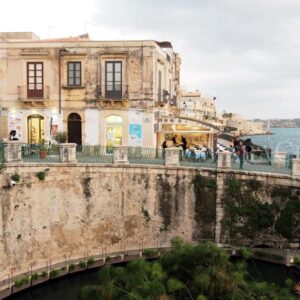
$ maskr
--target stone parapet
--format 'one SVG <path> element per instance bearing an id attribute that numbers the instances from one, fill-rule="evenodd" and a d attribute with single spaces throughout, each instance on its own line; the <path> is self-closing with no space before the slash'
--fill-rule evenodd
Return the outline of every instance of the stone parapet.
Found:
<path id="1" fill-rule="evenodd" d="M 21 162 L 22 160 L 21 149 L 22 143 L 15 141 L 6 141 L 8 142 L 3 142 L 4 150 L 4 161 L 5 163 L 16 162 Z"/>
<path id="2" fill-rule="evenodd" d="M 179 160 L 179 156 L 181 149 L 182 148 L 175 147 L 165 148 L 165 165 L 168 166 L 178 166 L 180 165 Z"/>
<path id="3" fill-rule="evenodd" d="M 299 177 L 300 177 L 300 159 L 293 159 L 292 162 L 292 176 Z"/>
<path id="4" fill-rule="evenodd" d="M 229 152 L 218 152 L 217 168 L 224 169 L 231 169 L 231 153 Z"/>
<path id="5" fill-rule="evenodd" d="M 129 164 L 128 157 L 128 147 L 124 146 L 115 146 L 113 149 L 113 163 L 116 164 Z"/>
<path id="6" fill-rule="evenodd" d="M 59 145 L 59 161 L 62 162 L 66 162 L 75 163 L 77 162 L 76 155 L 76 148 L 77 144 L 75 143 L 62 143 L 60 144 Z"/>

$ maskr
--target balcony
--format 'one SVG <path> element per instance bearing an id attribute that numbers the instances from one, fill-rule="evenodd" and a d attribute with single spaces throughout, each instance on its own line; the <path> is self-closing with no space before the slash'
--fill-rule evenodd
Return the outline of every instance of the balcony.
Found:
<path id="1" fill-rule="evenodd" d="M 105 85 L 101 85 L 100 88 L 99 94 L 99 99 L 102 101 L 124 101 L 128 100 L 128 85 L 119 85 L 112 88 L 109 86 Z"/>
<path id="2" fill-rule="evenodd" d="M 27 86 L 17 86 L 17 92 L 18 100 L 20 100 L 24 102 L 29 102 L 42 103 L 50 99 L 50 87 L 48 86 L 44 86 L 43 90 L 29 90 L 28 91 Z"/>

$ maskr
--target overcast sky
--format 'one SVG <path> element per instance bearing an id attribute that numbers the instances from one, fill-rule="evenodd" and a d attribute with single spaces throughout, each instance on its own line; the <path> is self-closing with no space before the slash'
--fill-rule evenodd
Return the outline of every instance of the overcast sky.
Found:
<path id="1" fill-rule="evenodd" d="M 42 38 L 80 35 L 87 31 L 92 39 L 101 40 L 126 39 L 143 39 L 168 40 L 172 42 L 175 51 L 180 53 L 182 59 L 181 74 L 181 85 L 186 89 L 198 89 L 209 95 L 217 97 L 218 111 L 237 112 L 248 118 L 300 118 L 300 0 L 126 0 L 24 0 L 9 0 L 1 5 L 0 31 L 33 31 Z"/>

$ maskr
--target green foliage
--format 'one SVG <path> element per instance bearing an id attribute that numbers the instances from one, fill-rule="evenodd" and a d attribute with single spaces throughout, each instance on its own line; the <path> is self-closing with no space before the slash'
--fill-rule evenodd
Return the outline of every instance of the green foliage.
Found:
<path id="1" fill-rule="evenodd" d="M 194 238 L 198 238 L 213 239 L 215 231 L 214 230 L 215 226 L 216 212 L 216 193 L 217 185 L 215 179 L 209 179 L 198 174 L 194 177 L 193 181 L 195 200 L 194 214 L 194 218 L 197 224 L 197 231 L 194 235 Z"/>
<path id="2" fill-rule="evenodd" d="M 146 249 L 143 251 L 143 255 L 146 257 L 154 257 L 158 255 L 158 251 L 153 249 Z"/>
<path id="3" fill-rule="evenodd" d="M 48 273 L 45 271 L 44 270 L 41 274 L 41 278 L 42 277 L 44 278 L 48 276 Z"/>
<path id="4" fill-rule="evenodd" d="M 54 278 L 58 276 L 60 272 L 60 270 L 58 269 L 53 269 L 55 270 L 51 270 L 50 273 L 50 278 Z"/>
<path id="5" fill-rule="evenodd" d="M 300 265 L 300 256 L 298 256 L 294 258 L 294 264 L 298 265 L 299 267 Z"/>
<path id="6" fill-rule="evenodd" d="M 31 280 L 33 281 L 37 280 L 40 276 L 38 273 L 35 273 L 31 275 Z"/>
<path id="7" fill-rule="evenodd" d="M 75 264 L 73 263 L 72 262 L 69 266 L 69 271 L 74 271 L 75 269 Z"/>
<path id="8" fill-rule="evenodd" d="M 12 175 L 11 174 L 11 179 L 16 182 L 19 182 L 20 180 L 20 175 L 16 173 Z"/>
<path id="9" fill-rule="evenodd" d="M 152 219 L 151 218 L 150 215 L 147 209 L 142 208 L 142 212 L 147 223 L 148 222 Z"/>
<path id="10" fill-rule="evenodd" d="M 241 247 L 240 249 L 239 247 L 238 253 L 246 260 L 250 259 L 253 255 L 252 249 L 247 247 Z"/>
<path id="11" fill-rule="evenodd" d="M 28 285 L 30 281 L 30 277 L 28 276 L 25 276 L 21 277 L 22 278 L 16 280 L 14 283 L 14 284 L 16 287 L 20 287 L 26 285 Z"/>
<path id="12" fill-rule="evenodd" d="M 225 209 L 225 218 L 223 221 L 223 225 L 229 232 L 231 239 L 236 242 L 240 238 L 247 238 L 254 241 L 259 233 L 267 233 L 270 237 L 270 233 L 274 235 L 278 235 L 291 241 L 296 239 L 300 239 L 300 197 L 293 193 L 291 188 L 276 187 L 263 190 L 263 185 L 256 180 L 240 180 L 232 177 L 227 180 L 227 192 L 224 199 Z M 272 198 L 272 202 L 267 204 L 264 200 L 265 194 Z"/>
<path id="13" fill-rule="evenodd" d="M 59 143 L 66 143 L 67 141 L 68 136 L 67 132 L 61 131 L 59 132 L 58 132 L 55 138 L 55 140 Z"/>
<path id="14" fill-rule="evenodd" d="M 99 270 L 100 281 L 99 285 L 83 287 L 78 296 L 78 300 L 92 300 L 96 299 L 107 300 L 123 299 L 146 300 L 157 300 L 186 299 L 209 300 L 221 299 L 228 300 L 252 300 L 256 299 L 277 300 L 281 299 L 290 300 L 297 299 L 291 295 L 289 287 L 285 288 L 280 288 L 273 284 L 269 284 L 264 282 L 254 282 L 249 279 L 246 269 L 244 260 L 235 264 L 230 261 L 229 257 L 224 250 L 218 248 L 215 244 L 209 243 L 204 243 L 194 246 L 184 244 L 181 239 L 177 238 L 172 241 L 173 246 L 172 251 L 162 256 L 156 261 L 152 262 L 142 259 L 129 262 L 125 267 L 107 265 Z"/>
<path id="15" fill-rule="evenodd" d="M 95 259 L 93 258 L 89 258 L 86 263 L 86 264 L 88 267 L 94 264 L 95 264 Z"/>
<path id="16" fill-rule="evenodd" d="M 36 176 L 40 181 L 44 181 L 46 176 L 46 173 L 42 171 L 41 171 L 37 173 Z"/>
<path id="17" fill-rule="evenodd" d="M 80 261 L 78 265 L 82 268 L 86 268 L 87 266 L 87 262 L 85 261 Z"/>

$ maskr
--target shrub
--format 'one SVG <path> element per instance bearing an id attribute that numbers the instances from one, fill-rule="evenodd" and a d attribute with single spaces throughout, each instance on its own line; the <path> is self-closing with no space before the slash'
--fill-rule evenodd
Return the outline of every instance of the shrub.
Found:
<path id="1" fill-rule="evenodd" d="M 94 264 L 95 262 L 96 261 L 92 258 L 89 258 L 87 261 L 87 266 L 90 266 Z"/>
<path id="2" fill-rule="evenodd" d="M 85 261 L 81 261 L 80 260 L 79 265 L 81 268 L 86 268 L 87 264 Z"/>
<path id="3" fill-rule="evenodd" d="M 238 252 L 243 258 L 247 260 L 251 258 L 253 256 L 252 249 L 245 247 L 241 247 L 238 251 Z"/>
<path id="4" fill-rule="evenodd" d="M 31 275 L 31 280 L 34 281 L 38 279 L 39 278 L 39 274 L 37 273 L 35 273 Z"/>
<path id="5" fill-rule="evenodd" d="M 51 270 L 50 273 L 50 278 L 54 278 L 58 276 L 60 271 L 61 270 L 55 269 L 53 270 Z"/>
<path id="6" fill-rule="evenodd" d="M 44 271 L 41 273 L 41 277 L 45 278 L 46 277 L 48 276 L 48 272 Z"/>
<path id="7" fill-rule="evenodd" d="M 300 265 L 300 256 L 298 256 L 294 258 L 294 264 L 298 265 L 299 267 Z"/>
<path id="8" fill-rule="evenodd" d="M 55 140 L 59 143 L 66 143 L 67 141 L 67 132 L 61 131 L 62 132 L 58 132 L 55 138 Z"/>
<path id="9" fill-rule="evenodd" d="M 146 249 L 143 251 L 143 255 L 146 257 L 153 257 L 158 255 L 158 251 L 153 249 Z"/>
<path id="10" fill-rule="evenodd" d="M 37 178 L 41 181 L 45 180 L 46 175 L 45 172 L 41 171 L 42 172 L 38 172 L 36 175 Z"/>
<path id="11" fill-rule="evenodd" d="M 29 284 L 30 281 L 29 276 L 25 276 L 21 278 L 16 280 L 14 284 L 16 287 L 21 287 L 21 286 Z"/>
<path id="12" fill-rule="evenodd" d="M 18 182 L 20 181 L 20 175 L 16 173 L 12 175 L 11 178 L 13 181 Z"/>
<path id="13" fill-rule="evenodd" d="M 74 265 L 73 263 L 69 265 L 69 272 L 72 271 L 76 270 L 75 269 L 75 263 Z"/>

